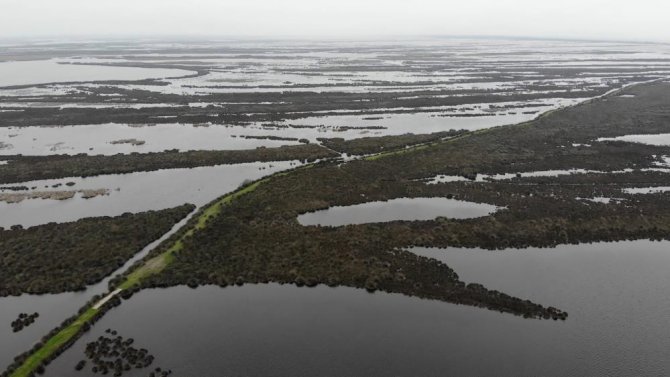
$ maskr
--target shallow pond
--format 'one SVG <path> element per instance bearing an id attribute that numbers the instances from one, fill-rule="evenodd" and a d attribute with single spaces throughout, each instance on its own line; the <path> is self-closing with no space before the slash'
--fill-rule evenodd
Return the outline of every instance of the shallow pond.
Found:
<path id="1" fill-rule="evenodd" d="M 670 303 L 666 298 L 670 283 L 668 242 L 635 241 L 631 242 L 562 246 L 555 249 L 533 249 L 509 251 L 456 250 L 414 250 L 418 253 L 444 259 L 467 281 L 480 282 L 489 287 L 567 310 L 570 315 L 566 321 L 531 320 L 481 309 L 382 293 L 369 294 L 362 290 L 324 287 L 308 288 L 274 285 L 248 285 L 228 288 L 202 287 L 194 290 L 184 287 L 144 291 L 106 315 L 95 328 L 47 369 L 47 376 L 71 375 L 76 362 L 83 358 L 83 347 L 110 326 L 156 355 L 156 365 L 172 369 L 176 375 L 218 376 L 317 375 L 344 376 L 613 376 L 618 377 L 667 375 L 670 369 L 667 353 L 670 343 L 667 331 Z M 92 376 L 89 371 L 73 375 Z M 141 376 L 147 372 L 127 375 Z"/>
<path id="2" fill-rule="evenodd" d="M 510 115 L 467 117 L 444 117 L 429 113 L 410 114 L 387 114 L 378 116 L 356 115 L 340 115 L 308 118 L 286 121 L 277 124 L 257 123 L 245 126 L 223 125 L 198 125 L 171 123 L 151 125 L 102 124 L 53 127 L 43 127 L 37 126 L 0 128 L 0 155 L 43 155 L 66 154 L 72 155 L 82 153 L 93 155 L 103 154 L 160 152 L 167 149 L 192 150 L 230 150 L 251 149 L 262 146 L 269 147 L 299 144 L 298 139 L 305 139 L 317 144 L 319 138 L 339 138 L 350 139 L 411 133 L 429 133 L 460 129 L 479 129 L 514 123 L 531 119 L 536 115 Z M 272 138 L 289 138 L 294 140 L 272 140 Z M 142 143 L 133 145 L 132 139 Z"/>
<path id="3" fill-rule="evenodd" d="M 486 216 L 500 209 L 491 204 L 477 203 L 437 197 L 434 198 L 404 198 L 358 204 L 349 206 L 337 206 L 326 209 L 299 215 L 297 220 L 303 225 L 340 226 L 345 225 L 384 222 L 403 220 L 409 221 L 418 220 L 431 220 L 441 216 L 454 219 L 465 219 Z"/>
<path id="4" fill-rule="evenodd" d="M 67 178 L 25 182 L 19 184 L 42 191 L 53 190 L 109 189 L 109 194 L 87 199 L 77 196 L 68 200 L 29 199 L 16 203 L 0 202 L 0 226 L 4 227 L 19 224 L 25 227 L 53 222 L 65 222 L 87 217 L 120 215 L 126 212 L 139 212 L 173 207 L 186 203 L 191 203 L 199 206 L 237 188 L 246 180 L 254 180 L 272 173 L 300 165 L 299 161 L 282 161 L 267 163 L 250 163 L 181 169 L 172 169 L 124 174 L 105 175 L 83 178 Z M 56 184 L 62 184 L 58 189 L 50 188 Z M 66 186 L 67 182 L 74 182 L 73 186 Z"/>

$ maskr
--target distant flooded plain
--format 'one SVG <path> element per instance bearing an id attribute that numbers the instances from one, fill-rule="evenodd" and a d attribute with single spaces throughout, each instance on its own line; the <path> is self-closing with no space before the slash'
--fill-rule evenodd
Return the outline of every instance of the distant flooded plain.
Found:
<path id="1" fill-rule="evenodd" d="M 58 52 L 62 58 L 0 62 L 0 165 L 10 163 L 1 156 L 27 155 L 147 153 L 168 150 L 235 150 L 319 142 L 319 138 L 357 138 L 465 129 L 471 131 L 528 121 L 550 110 L 571 105 L 622 86 L 670 76 L 670 49 L 639 44 L 586 42 L 431 40 L 398 45 L 361 43 L 343 47 L 335 42 L 295 45 L 213 42 L 209 45 L 177 43 L 168 48 L 148 42 L 128 47 L 105 46 L 85 58 L 76 50 Z M 157 356 L 157 364 L 171 369 L 179 376 L 263 376 L 272 375 L 395 376 L 606 376 L 663 375 L 670 367 L 668 359 L 670 304 L 664 298 L 670 290 L 670 243 L 643 241 L 560 246 L 554 249 L 488 250 L 412 248 L 412 252 L 448 263 L 466 282 L 477 282 L 509 294 L 566 310 L 570 315 L 565 322 L 531 320 L 481 309 L 378 292 L 320 286 L 311 289 L 277 284 L 144 290 L 106 315 L 94 328 L 47 368 L 46 376 L 94 376 L 89 368 L 73 372 L 86 344 L 113 327 Z M 298 160 L 203 167 L 13 183 L 34 190 L 106 190 L 106 194 L 87 199 L 78 194 L 67 200 L 27 199 L 16 203 L 0 202 L 0 227 L 27 226 L 172 207 L 188 202 L 201 206 L 251 180 L 304 164 Z M 106 280 L 81 293 L 0 298 L 0 369 L 106 287 Z M 328 209 L 299 216 L 300 224 L 331 226 L 401 220 L 427 220 L 442 216 L 457 219 L 484 216 L 502 209 L 488 204 L 460 202 L 443 198 L 408 198 Z M 41 313 L 34 325 L 14 334 L 9 324 L 20 312 Z M 76 114 L 120 110 L 141 119 L 90 121 L 97 119 Z M 627 135 L 616 140 L 668 145 L 667 135 Z M 525 177 L 584 173 L 576 169 L 518 174 Z M 476 180 L 503 180 L 517 178 L 516 173 L 476 176 Z M 32 110 L 41 121 L 25 127 L 21 115 Z M 668 186 L 630 189 L 639 194 L 668 191 Z M 438 176 L 426 183 L 466 180 L 457 176 Z M 45 126 L 52 114 L 62 116 L 65 125 Z M 322 103 L 300 103 L 325 93 L 330 96 Z M 128 376 L 146 376 L 149 370 L 131 371 Z M 180 115 L 191 116 L 198 121 L 177 121 Z M 141 259 L 155 244 L 134 256 Z M 262 121 L 250 120 L 260 115 L 271 115 Z M 6 126 L 20 118 L 19 126 Z"/>

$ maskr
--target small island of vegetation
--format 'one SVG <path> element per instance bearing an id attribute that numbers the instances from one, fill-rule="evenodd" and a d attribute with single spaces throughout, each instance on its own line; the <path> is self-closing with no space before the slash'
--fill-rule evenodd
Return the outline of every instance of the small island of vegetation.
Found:
<path id="1" fill-rule="evenodd" d="M 39 317 L 39 313 L 36 312 L 31 314 L 24 313 L 20 313 L 17 318 L 17 319 L 11 322 L 11 325 L 13 332 L 19 332 L 24 328 L 30 326 Z"/>

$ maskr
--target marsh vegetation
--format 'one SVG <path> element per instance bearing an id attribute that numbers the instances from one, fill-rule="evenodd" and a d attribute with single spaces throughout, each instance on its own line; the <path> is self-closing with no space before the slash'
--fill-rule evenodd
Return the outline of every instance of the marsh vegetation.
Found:
<path id="1" fill-rule="evenodd" d="M 194 209 L 191 204 L 159 211 L 151 211 L 135 214 L 128 213 L 117 217 L 88 218 L 69 223 L 51 223 L 24 229 L 20 227 L 0 231 L 0 296 L 17 295 L 24 293 L 35 294 L 56 293 L 80 290 L 101 280 L 119 267 L 142 248 L 164 234 L 177 222 Z"/>
<path id="2" fill-rule="evenodd" d="M 231 151 L 198 151 L 180 152 L 176 150 L 156 153 L 104 156 L 75 155 L 33 156 L 15 156 L 7 157 L 11 163 L 4 165 L 0 165 L 0 183 L 10 183 L 46 179 L 70 177 L 83 177 L 107 174 L 119 174 L 143 171 L 153 171 L 161 169 L 172 169 L 263 161 L 282 161 L 289 160 L 312 161 L 323 158 L 332 157 L 337 154 L 317 145 L 310 144 L 304 145 L 267 148 L 261 147 L 253 150 Z"/>
<path id="3" fill-rule="evenodd" d="M 670 85 L 654 84 L 626 90 L 637 95 L 622 105 L 606 98 L 552 113 L 530 123 L 500 128 L 376 158 L 345 163 L 327 163 L 277 176 L 234 201 L 184 242 L 183 248 L 174 254 L 174 261 L 158 275 L 149 277 L 142 286 L 154 286 L 216 284 L 223 285 L 266 282 L 290 283 L 309 286 L 321 284 L 354 286 L 372 291 L 381 290 L 478 306 L 533 317 L 565 318 L 565 313 L 487 289 L 477 283 L 463 284 L 456 273 L 441 263 L 409 253 L 401 248 L 413 245 L 445 247 L 449 246 L 494 248 L 540 246 L 554 246 L 558 244 L 644 238 L 667 239 L 669 233 L 670 203 L 657 197 L 650 199 L 634 199 L 635 206 L 600 203 L 584 203 L 580 198 L 604 195 L 651 178 L 661 183 L 670 177 L 667 173 L 641 171 L 657 162 L 652 156 L 669 152 L 658 147 L 621 143 L 601 143 L 588 148 L 567 146 L 588 142 L 600 134 L 624 133 L 645 123 L 651 132 L 663 126 L 665 101 Z M 505 211 L 481 218 L 463 220 L 443 218 L 429 221 L 403 221 L 335 227 L 301 227 L 295 219 L 299 214 L 320 209 L 400 197 L 447 197 L 507 207 Z M 456 182 L 428 185 L 416 179 L 442 174 L 469 176 L 478 172 L 490 174 L 557 169 L 567 167 L 611 171 L 632 168 L 630 172 L 616 175 L 619 186 L 596 184 L 608 180 L 601 174 L 516 178 L 510 181 Z"/>

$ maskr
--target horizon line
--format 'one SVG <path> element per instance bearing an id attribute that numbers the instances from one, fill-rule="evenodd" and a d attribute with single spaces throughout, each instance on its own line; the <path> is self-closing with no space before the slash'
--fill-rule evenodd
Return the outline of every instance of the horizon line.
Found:
<path id="1" fill-rule="evenodd" d="M 619 43 L 644 44 L 670 44 L 670 41 L 638 39 L 605 38 L 583 37 L 553 36 L 505 35 L 473 34 L 436 34 L 372 35 L 353 36 L 335 35 L 310 36 L 298 35 L 243 35 L 221 34 L 206 34 L 92 34 L 88 35 L 76 34 L 47 35 L 5 36 L 0 36 L 0 41 L 24 41 L 31 42 L 60 40 L 64 42 L 79 42 L 85 40 L 115 41 L 148 40 L 165 41 L 198 40 L 202 41 L 215 40 L 248 41 L 252 40 L 273 41 L 357 41 L 362 42 L 371 41 L 408 41 L 424 39 L 470 39 L 493 40 L 524 40 L 570 42 Z"/>

